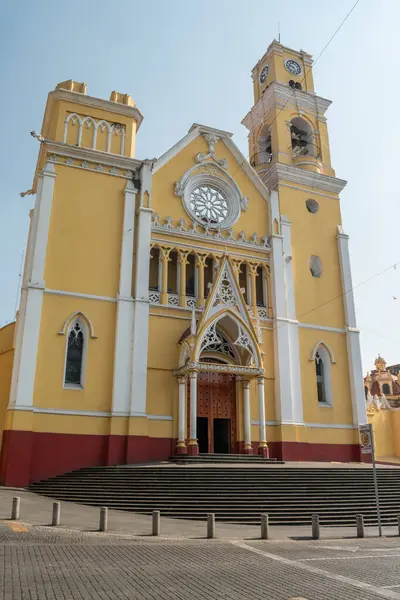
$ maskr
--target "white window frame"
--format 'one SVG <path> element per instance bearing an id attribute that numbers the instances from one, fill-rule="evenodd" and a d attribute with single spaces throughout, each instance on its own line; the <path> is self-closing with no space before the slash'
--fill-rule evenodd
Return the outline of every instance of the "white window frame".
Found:
<path id="1" fill-rule="evenodd" d="M 324 388 L 325 402 L 318 402 L 318 406 L 323 407 L 333 407 L 332 379 L 331 366 L 333 361 L 332 360 L 332 356 L 325 345 L 326 344 L 320 344 L 313 353 L 313 359 L 315 365 L 316 357 L 317 352 L 323 365 L 323 380 Z M 316 372 L 314 377 L 317 377 Z"/>
<path id="2" fill-rule="evenodd" d="M 82 390 L 85 388 L 88 347 L 90 336 L 89 328 L 86 320 L 80 316 L 73 318 L 66 332 L 66 337 L 64 361 L 63 376 L 63 388 L 70 390 Z M 77 323 L 78 323 L 82 330 L 84 339 L 83 348 L 81 370 L 81 379 L 80 384 L 65 383 L 65 378 L 67 362 L 68 348 L 68 342 L 70 333 Z"/>

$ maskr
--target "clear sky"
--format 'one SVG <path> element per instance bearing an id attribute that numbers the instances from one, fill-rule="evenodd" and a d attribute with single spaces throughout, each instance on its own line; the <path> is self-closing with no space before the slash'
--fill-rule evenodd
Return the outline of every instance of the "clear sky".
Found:
<path id="1" fill-rule="evenodd" d="M 130 94 L 145 116 L 138 138 L 137 158 L 157 157 L 185 134 L 194 121 L 232 132 L 239 149 L 248 156 L 247 134 L 240 121 L 252 105 L 252 85 L 250 71 L 277 33 L 279 21 L 282 44 L 317 56 L 356 0 L 200 0 L 71 0 L 65 2 L 46 0 L 14 0 L 3 3 L 0 25 L 1 89 L 0 106 L 2 118 L 0 156 L 0 326 L 14 319 L 21 251 L 25 248 L 32 197 L 20 198 L 19 193 L 31 188 L 39 144 L 28 134 L 33 129 L 40 130 L 47 93 L 59 82 L 70 78 L 88 83 L 88 94 L 108 99 L 112 90 Z M 344 229 L 351 235 L 351 255 L 354 286 L 400 261 L 400 214 L 397 182 L 400 124 L 397 116 L 400 86 L 398 25 L 400 16 L 400 0 L 360 0 L 359 4 L 316 65 L 314 74 L 317 93 L 334 101 L 327 113 L 333 162 L 337 176 L 350 181 L 341 196 Z M 371 369 L 378 351 L 390 363 L 400 363 L 400 263 L 397 269 L 392 269 L 355 290 L 358 320 L 360 328 L 364 371 Z"/>

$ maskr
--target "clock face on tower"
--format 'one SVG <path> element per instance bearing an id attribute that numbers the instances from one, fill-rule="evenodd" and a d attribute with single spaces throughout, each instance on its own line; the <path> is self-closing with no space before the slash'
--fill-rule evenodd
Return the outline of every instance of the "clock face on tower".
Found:
<path id="1" fill-rule="evenodd" d="M 296 61 L 292 59 L 289 59 L 285 61 L 285 66 L 288 71 L 292 74 L 295 75 L 299 75 L 301 72 L 301 68 L 300 64 Z"/>
<path id="2" fill-rule="evenodd" d="M 269 70 L 269 66 L 267 65 L 265 65 L 262 70 L 260 74 L 260 83 L 263 84 L 267 78 Z"/>

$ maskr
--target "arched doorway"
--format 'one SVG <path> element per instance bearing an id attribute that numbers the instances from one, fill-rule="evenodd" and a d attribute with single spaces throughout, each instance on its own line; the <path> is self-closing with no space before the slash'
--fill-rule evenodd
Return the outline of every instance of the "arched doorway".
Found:
<path id="1" fill-rule="evenodd" d="M 236 440 L 236 389 L 235 376 L 228 373 L 203 372 L 198 375 L 197 421 L 197 429 L 199 453 L 228 453 L 235 452 Z"/>

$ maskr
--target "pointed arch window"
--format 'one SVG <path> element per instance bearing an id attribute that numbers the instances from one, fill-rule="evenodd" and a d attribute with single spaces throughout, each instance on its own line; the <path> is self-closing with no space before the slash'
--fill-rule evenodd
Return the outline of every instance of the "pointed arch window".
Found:
<path id="1" fill-rule="evenodd" d="M 325 385 L 324 370 L 324 364 L 319 352 L 317 352 L 315 360 L 316 370 L 317 391 L 318 397 L 318 403 L 326 403 Z"/>
<path id="2" fill-rule="evenodd" d="M 84 389 L 86 361 L 88 341 L 88 329 L 85 322 L 82 318 L 78 317 L 73 320 L 68 329 L 67 333 L 64 378 L 64 388 Z"/>
<path id="3" fill-rule="evenodd" d="M 321 406 L 332 406 L 333 395 L 332 392 L 332 378 L 331 367 L 335 362 L 330 350 L 322 343 L 314 348 L 311 360 L 314 360 L 315 366 L 316 383 L 318 404 Z"/>

